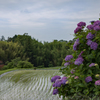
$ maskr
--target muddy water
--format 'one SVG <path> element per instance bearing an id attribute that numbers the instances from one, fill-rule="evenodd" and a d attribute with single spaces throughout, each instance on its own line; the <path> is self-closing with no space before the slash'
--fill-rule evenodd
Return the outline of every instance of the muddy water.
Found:
<path id="1" fill-rule="evenodd" d="M 0 78 L 0 100 L 61 100 L 58 95 L 52 95 L 53 87 L 52 89 L 52 84 L 50 80 L 51 77 L 55 75 L 61 75 L 61 73 L 57 70 L 20 70 L 22 71 L 17 71 L 11 72 L 6 74 L 1 77 Z"/>

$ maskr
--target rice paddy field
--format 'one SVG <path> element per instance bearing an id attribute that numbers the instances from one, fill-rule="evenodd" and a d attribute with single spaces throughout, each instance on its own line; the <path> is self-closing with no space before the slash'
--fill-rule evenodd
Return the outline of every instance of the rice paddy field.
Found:
<path id="1" fill-rule="evenodd" d="M 64 76 L 58 71 L 60 70 L 16 70 L 18 71 L 13 71 L 9 73 L 2 75 L 1 74 L 0 81 L 0 100 L 61 100 L 58 95 L 52 95 L 52 93 L 53 89 L 52 84 L 50 80 L 52 76 L 57 75 Z"/>

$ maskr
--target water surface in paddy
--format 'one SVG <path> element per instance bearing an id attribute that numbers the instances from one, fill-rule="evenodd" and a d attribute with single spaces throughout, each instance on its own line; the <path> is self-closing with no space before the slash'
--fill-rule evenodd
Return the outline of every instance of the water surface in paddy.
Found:
<path id="1" fill-rule="evenodd" d="M 51 77 L 55 75 L 61 75 L 61 73 L 57 70 L 19 70 L 21 71 L 16 71 L 8 73 L 1 77 L 0 78 L 0 100 L 61 100 L 58 95 L 52 95 L 52 93 L 53 89 L 52 84 L 50 80 Z"/>

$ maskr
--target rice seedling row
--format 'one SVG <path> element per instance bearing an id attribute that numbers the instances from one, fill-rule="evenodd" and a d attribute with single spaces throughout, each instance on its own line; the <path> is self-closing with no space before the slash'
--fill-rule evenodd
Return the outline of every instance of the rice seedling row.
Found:
<path id="1" fill-rule="evenodd" d="M 0 77 L 0 100 L 60 100 L 62 99 L 57 97 L 59 96 L 53 96 L 52 93 L 53 90 L 52 85 L 50 81 L 50 78 L 55 75 L 61 75 L 61 73 L 57 70 L 20 70 L 18 71 L 10 72 L 10 73 L 3 75 L 5 76 Z"/>

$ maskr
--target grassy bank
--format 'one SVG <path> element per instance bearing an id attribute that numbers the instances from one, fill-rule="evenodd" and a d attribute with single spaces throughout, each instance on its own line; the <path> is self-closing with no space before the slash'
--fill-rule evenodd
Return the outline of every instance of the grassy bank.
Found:
<path id="1" fill-rule="evenodd" d="M 57 69 L 57 70 L 63 67 L 64 66 L 57 66 L 55 67 L 49 67 L 45 68 L 47 67 L 41 68 L 36 68 L 39 69 Z"/>
<path id="2" fill-rule="evenodd" d="M 17 68 L 13 68 L 13 69 L 1 70 L 0 71 L 0 75 L 7 72 L 15 70 L 17 70 Z"/>
<path id="3" fill-rule="evenodd" d="M 13 69 L 1 70 L 0 71 L 0 75 L 7 72 L 15 70 L 19 70 L 28 69 L 32 69 L 33 71 L 34 68 L 21 68 L 23 69 L 15 68 L 11 68 Z M 62 66 L 59 66 L 55 67 L 50 67 L 44 68 L 46 67 L 42 68 L 35 68 L 40 70 L 46 70 L 44 69 L 48 70 L 55 69 L 60 70 L 58 69 L 62 68 Z"/>

